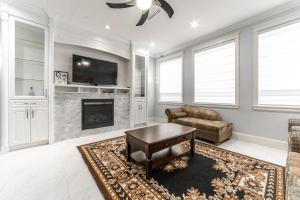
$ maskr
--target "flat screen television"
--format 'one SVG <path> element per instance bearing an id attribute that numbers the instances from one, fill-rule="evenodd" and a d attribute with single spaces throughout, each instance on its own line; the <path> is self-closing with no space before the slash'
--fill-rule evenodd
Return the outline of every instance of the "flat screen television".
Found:
<path id="1" fill-rule="evenodd" d="M 86 57 L 78 55 L 73 55 L 73 70 L 72 74 L 73 82 L 77 83 L 81 83 L 93 85 L 117 85 L 117 81 L 118 65 L 117 63 Z"/>

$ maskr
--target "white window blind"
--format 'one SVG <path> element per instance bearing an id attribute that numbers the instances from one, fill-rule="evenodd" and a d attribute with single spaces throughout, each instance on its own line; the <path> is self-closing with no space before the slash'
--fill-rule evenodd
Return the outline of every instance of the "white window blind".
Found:
<path id="1" fill-rule="evenodd" d="M 182 57 L 178 57 L 166 61 L 162 61 L 159 66 L 159 81 L 160 102 L 182 102 Z"/>
<path id="2" fill-rule="evenodd" d="M 290 106 L 300 106 L 300 34 L 300 22 L 290 24 L 279 28 L 264 32 L 258 34 L 258 104 L 261 105 Z"/>
<path id="3" fill-rule="evenodd" d="M 212 47 L 208 49 L 197 52 L 194 55 L 195 78 L 194 99 L 195 103 L 210 104 L 225 104 L 236 105 L 236 57 L 235 40 L 233 40 L 216 46 Z"/>

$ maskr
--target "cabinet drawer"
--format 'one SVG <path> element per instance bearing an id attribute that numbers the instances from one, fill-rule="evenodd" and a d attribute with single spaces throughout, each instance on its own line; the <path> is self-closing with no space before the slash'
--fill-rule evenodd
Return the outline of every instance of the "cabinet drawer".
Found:
<path id="1" fill-rule="evenodd" d="M 187 135 L 176 137 L 178 138 L 169 139 L 171 140 L 161 142 L 156 144 L 152 146 L 152 152 L 156 152 L 173 146 L 180 143 L 185 141 L 188 140 L 192 139 L 192 134 L 187 134 Z"/>
<path id="2" fill-rule="evenodd" d="M 42 100 L 12 100 L 10 101 L 9 102 L 9 107 L 15 108 L 20 107 L 28 106 L 33 107 L 37 106 L 42 107 L 40 106 L 45 107 L 49 106 L 48 105 L 48 101 Z"/>
<path id="3" fill-rule="evenodd" d="M 134 97 L 134 102 L 145 102 L 145 97 Z"/>

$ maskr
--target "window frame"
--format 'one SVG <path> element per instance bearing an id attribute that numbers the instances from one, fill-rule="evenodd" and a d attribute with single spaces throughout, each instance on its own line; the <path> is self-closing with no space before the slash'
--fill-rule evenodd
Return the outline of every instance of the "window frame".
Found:
<path id="1" fill-rule="evenodd" d="M 258 96 L 259 98 L 258 92 L 259 90 L 258 85 L 259 77 L 258 70 L 259 72 L 258 59 L 259 55 L 258 42 L 259 34 L 264 33 L 284 27 L 295 23 L 299 23 L 300 21 L 300 14 L 298 13 L 292 13 L 288 15 L 259 25 L 258 25 L 253 28 L 253 104 L 252 106 L 253 110 L 260 111 L 282 112 L 291 113 L 299 113 L 300 111 L 300 104 L 299 106 L 279 105 L 273 105 L 259 104 L 258 101 Z"/>
<path id="2" fill-rule="evenodd" d="M 184 83 L 183 68 L 183 52 L 179 52 L 179 53 L 172 54 L 158 59 L 157 64 L 157 78 L 158 90 L 157 94 L 158 98 L 158 103 L 164 105 L 162 104 L 169 105 L 183 105 L 184 99 L 184 93 L 183 95 L 184 90 L 184 86 L 183 81 Z M 181 81 L 182 79 L 181 86 L 181 101 L 161 101 L 160 86 L 160 64 L 163 62 L 165 62 L 176 59 L 178 58 L 181 58 Z"/>
<path id="3" fill-rule="evenodd" d="M 195 47 L 193 50 L 193 56 L 192 54 L 193 59 L 192 63 L 193 69 L 193 105 L 199 106 L 203 106 L 217 108 L 238 109 L 240 108 L 240 96 L 239 85 L 240 79 L 239 81 L 240 71 L 240 41 L 239 34 L 241 33 L 238 32 L 231 34 L 221 37 L 217 39 L 200 45 Z M 196 81 L 195 83 L 196 78 L 195 67 L 195 55 L 199 52 L 215 48 L 229 43 L 232 41 L 236 42 L 235 43 L 235 103 L 233 104 L 221 103 L 213 103 L 199 102 L 195 102 L 195 87 Z"/>

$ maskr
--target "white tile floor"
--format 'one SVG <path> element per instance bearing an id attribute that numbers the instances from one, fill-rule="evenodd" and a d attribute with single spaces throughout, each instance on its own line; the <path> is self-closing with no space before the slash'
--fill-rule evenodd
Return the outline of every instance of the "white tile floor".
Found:
<path id="1" fill-rule="evenodd" d="M 123 131 L 115 131 L 86 137 L 69 140 L 53 144 L 11 152 L 7 154 L 0 155 L 0 200 L 99 200 L 104 199 L 97 187 L 85 164 L 82 159 L 80 154 L 77 149 L 76 146 L 123 135 Z M 234 139 L 233 139 L 221 145 L 222 149 L 223 148 L 284 166 L 286 160 L 287 152 L 282 150 L 267 147 Z"/>

